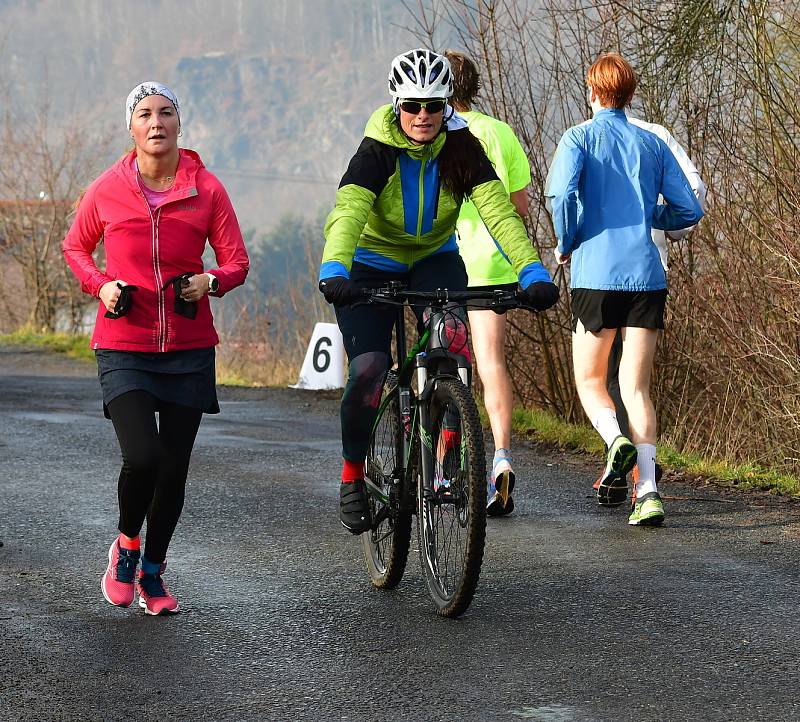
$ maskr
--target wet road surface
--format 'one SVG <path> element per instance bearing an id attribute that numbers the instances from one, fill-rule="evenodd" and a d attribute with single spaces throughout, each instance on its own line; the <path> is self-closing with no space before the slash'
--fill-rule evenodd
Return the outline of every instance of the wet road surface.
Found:
<path id="1" fill-rule="evenodd" d="M 358 542 L 340 527 L 336 515 L 339 456 L 336 398 L 293 390 L 221 389 L 222 415 L 205 417 L 192 461 L 185 510 L 171 548 L 166 579 L 184 611 L 173 618 L 147 618 L 138 608 L 118 609 L 105 603 L 98 587 L 116 522 L 116 479 L 120 458 L 111 424 L 103 418 L 94 366 L 8 348 L 0 350 L 0 701 L 0 720 L 198 719 L 221 720 L 662 720 L 784 720 L 799 718 L 800 504 L 785 499 L 670 482 L 662 485 L 668 516 L 664 529 L 628 528 L 624 510 L 600 510 L 587 493 L 595 474 L 584 458 L 523 444 L 514 454 L 520 483 L 514 517 L 490 521 L 481 583 L 471 609 L 456 622 L 436 617 L 413 552 L 401 587 L 387 594 L 370 588 Z"/>

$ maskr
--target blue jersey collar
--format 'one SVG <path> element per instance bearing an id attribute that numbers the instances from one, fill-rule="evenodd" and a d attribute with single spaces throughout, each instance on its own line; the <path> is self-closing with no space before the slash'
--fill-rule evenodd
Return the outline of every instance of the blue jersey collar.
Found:
<path id="1" fill-rule="evenodd" d="M 609 116 L 626 118 L 624 109 L 608 108 L 603 108 L 594 114 L 594 118 L 603 117 L 609 117 Z"/>

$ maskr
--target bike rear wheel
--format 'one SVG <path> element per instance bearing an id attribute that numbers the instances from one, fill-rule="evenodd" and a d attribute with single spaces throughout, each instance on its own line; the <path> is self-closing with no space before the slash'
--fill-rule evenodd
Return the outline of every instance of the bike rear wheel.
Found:
<path id="1" fill-rule="evenodd" d="M 420 559 L 429 591 L 437 607 L 438 614 L 447 617 L 455 617 L 463 613 L 471 603 L 477 587 L 484 551 L 486 520 L 485 454 L 482 429 L 474 400 L 469 391 L 458 379 L 438 379 L 430 400 L 430 417 L 429 426 L 434 478 L 426 483 L 418 476 L 418 527 Z"/>
<path id="2" fill-rule="evenodd" d="M 365 467 L 365 475 L 368 488 L 370 510 L 373 523 L 371 529 L 361 535 L 367 569 L 372 583 L 376 588 L 393 589 L 401 580 L 405 570 L 410 543 L 412 509 L 406 497 L 408 484 L 403 457 L 403 431 L 400 413 L 399 396 L 394 375 L 390 373 L 384 385 L 384 393 L 381 405 L 382 411 L 372 431 Z"/>

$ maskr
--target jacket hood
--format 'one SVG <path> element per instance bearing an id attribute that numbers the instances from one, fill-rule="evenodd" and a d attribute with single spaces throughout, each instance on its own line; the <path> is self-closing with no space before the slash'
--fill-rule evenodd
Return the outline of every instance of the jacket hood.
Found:
<path id="1" fill-rule="evenodd" d="M 446 130 L 440 133 L 431 143 L 421 145 L 413 143 L 401 129 L 392 105 L 387 103 L 373 112 L 367 124 L 365 131 L 365 136 L 391 146 L 409 151 L 413 155 L 421 155 L 429 148 L 435 156 L 440 152 L 446 138 L 446 131 L 459 129 L 467 126 L 466 122 L 458 113 L 453 113 L 448 120 Z"/>

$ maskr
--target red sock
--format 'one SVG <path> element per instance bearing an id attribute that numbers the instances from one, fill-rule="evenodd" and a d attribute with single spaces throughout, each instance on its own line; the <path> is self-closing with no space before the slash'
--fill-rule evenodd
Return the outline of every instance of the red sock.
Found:
<path id="1" fill-rule="evenodd" d="M 138 535 L 135 537 L 131 538 L 121 533 L 120 533 L 118 538 L 119 546 L 125 549 L 135 551 L 140 551 L 140 536 Z"/>
<path id="2" fill-rule="evenodd" d="M 356 480 L 364 478 L 364 462 L 352 462 L 344 458 L 343 462 L 343 466 L 341 478 L 343 483 L 351 483 Z"/>
<path id="3" fill-rule="evenodd" d="M 444 444 L 444 450 L 447 451 L 459 446 L 461 440 L 459 431 L 444 429 L 442 431 L 442 436 Z"/>

